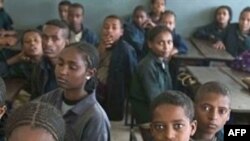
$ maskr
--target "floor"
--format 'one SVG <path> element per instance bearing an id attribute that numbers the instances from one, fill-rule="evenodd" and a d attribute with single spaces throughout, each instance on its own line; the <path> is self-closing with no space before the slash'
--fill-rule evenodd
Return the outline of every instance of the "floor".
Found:
<path id="1" fill-rule="evenodd" d="M 125 126 L 124 121 L 119 121 L 121 122 L 111 122 L 111 141 L 131 141 L 129 140 L 130 134 L 130 130 L 129 126 Z M 137 128 L 134 128 L 136 137 L 137 140 L 136 141 L 143 141 L 142 140 L 142 139 L 140 135 L 140 133 L 139 133 Z M 135 140 L 132 140 L 134 141 L 135 141 Z"/>

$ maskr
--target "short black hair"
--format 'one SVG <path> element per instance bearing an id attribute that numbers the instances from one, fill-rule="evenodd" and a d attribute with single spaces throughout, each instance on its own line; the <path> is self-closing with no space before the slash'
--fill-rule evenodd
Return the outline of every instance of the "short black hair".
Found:
<path id="1" fill-rule="evenodd" d="M 46 130 L 46 131 L 52 135 L 55 140 L 56 141 L 64 141 L 65 131 L 65 124 L 64 120 L 60 111 L 58 110 L 53 106 L 47 103 L 39 102 L 32 102 L 27 104 L 26 104 L 18 108 L 10 114 L 7 120 L 6 131 L 6 135 L 7 139 L 11 136 L 12 132 L 17 128 L 23 126 L 29 126 L 32 128 L 37 128 Z"/>
<path id="2" fill-rule="evenodd" d="M 174 17 L 176 21 L 176 15 L 173 11 L 169 10 L 165 10 L 163 13 L 162 12 L 159 20 L 160 21 L 164 18 L 162 17 L 170 15 L 174 16 Z"/>
<path id="3" fill-rule="evenodd" d="M 200 99 L 205 95 L 210 95 L 212 93 L 219 95 L 220 95 L 230 98 L 229 95 L 230 95 L 230 91 L 229 90 L 225 85 L 220 82 L 215 81 L 211 81 L 209 82 L 208 82 L 204 84 L 199 87 L 195 96 L 195 103 L 199 102 Z"/>
<path id="4" fill-rule="evenodd" d="M 194 120 L 194 105 L 192 100 L 184 93 L 180 91 L 174 91 L 170 90 L 172 91 L 167 91 L 162 93 L 156 97 L 154 99 L 151 104 L 151 121 L 154 117 L 154 111 L 157 107 L 161 105 L 168 104 L 182 107 L 184 110 L 186 116 L 192 121 Z"/>
<path id="5" fill-rule="evenodd" d="M 63 29 L 64 33 L 63 31 L 63 36 L 65 39 L 69 39 L 69 34 L 70 36 L 69 32 L 69 28 L 67 24 L 65 22 L 58 19 L 53 19 L 48 21 L 44 24 L 46 25 L 50 25 L 55 26 L 61 29 Z"/>
<path id="6" fill-rule="evenodd" d="M 154 4 L 156 0 L 151 0 L 151 4 Z M 166 0 L 164 0 L 165 2 L 166 4 Z"/>
<path id="7" fill-rule="evenodd" d="M 147 13 L 145 7 L 141 5 L 139 5 L 135 7 L 133 11 L 133 15 L 137 14 L 136 13 L 136 12 L 141 11 L 145 12 L 146 13 Z"/>
<path id="8" fill-rule="evenodd" d="M 6 86 L 4 81 L 0 76 L 0 106 L 4 106 L 6 101 Z"/>
<path id="9" fill-rule="evenodd" d="M 232 19 L 232 15 L 233 17 L 232 13 L 233 15 L 232 11 L 231 7 L 230 7 L 226 5 L 221 5 L 223 6 L 218 6 L 220 7 L 216 8 L 215 13 L 215 19 L 216 21 L 216 17 L 217 15 L 219 10 L 222 9 L 226 9 L 228 11 L 229 15 L 229 19 L 228 23 L 230 23 Z"/>
<path id="10" fill-rule="evenodd" d="M 244 14 L 242 13 L 249 12 L 250 12 L 250 7 L 248 6 L 244 8 L 240 13 L 240 17 Z"/>
<path id="11" fill-rule="evenodd" d="M 70 8 L 78 8 L 82 9 L 82 13 L 84 14 L 85 13 L 85 9 L 83 5 L 79 3 L 72 3 L 70 6 Z"/>
<path id="12" fill-rule="evenodd" d="M 104 22 L 108 19 L 115 19 L 119 21 L 121 25 L 121 28 L 123 28 L 123 21 L 119 16 L 115 15 L 109 15 L 105 17 Z"/>
<path id="13" fill-rule="evenodd" d="M 149 30 L 148 34 L 147 35 L 147 41 L 151 41 L 150 42 L 154 40 L 158 34 L 159 35 L 161 33 L 165 32 L 169 32 L 172 36 L 172 31 L 164 25 L 157 25 L 157 26 Z"/>
<path id="14" fill-rule="evenodd" d="M 25 44 L 24 43 L 24 38 L 25 34 L 32 32 L 39 34 L 39 35 L 42 39 L 42 32 L 38 29 L 29 29 L 25 30 L 22 34 L 21 39 L 21 45 Z"/>
<path id="15" fill-rule="evenodd" d="M 66 0 L 64 0 L 58 3 L 60 4 L 57 5 L 61 6 L 65 6 L 63 5 L 67 6 L 70 6 L 71 4 L 71 2 Z"/>

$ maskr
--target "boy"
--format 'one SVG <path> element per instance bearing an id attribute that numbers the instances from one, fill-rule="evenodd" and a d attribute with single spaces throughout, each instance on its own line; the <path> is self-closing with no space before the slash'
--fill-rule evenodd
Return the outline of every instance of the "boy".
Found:
<path id="1" fill-rule="evenodd" d="M 166 0 L 151 0 L 151 12 L 149 14 L 150 17 L 152 22 L 156 24 L 158 23 L 161 15 L 165 10 L 166 4 Z"/>
<path id="2" fill-rule="evenodd" d="M 84 15 L 85 11 L 83 5 L 82 5 L 78 3 L 74 3 L 70 5 L 68 13 L 69 26 L 71 31 L 70 32 L 70 43 L 78 42 L 81 41 L 85 41 L 93 45 L 97 45 L 98 40 L 96 35 L 85 26 L 83 24 L 84 19 Z"/>
<path id="3" fill-rule="evenodd" d="M 58 10 L 59 14 L 61 20 L 67 23 L 68 23 L 68 11 L 71 4 L 71 2 L 66 0 L 62 1 L 61 1 L 58 6 Z"/>
<path id="4" fill-rule="evenodd" d="M 145 22 L 147 21 L 148 17 L 147 13 L 144 7 L 140 5 L 135 8 L 133 14 L 133 18 L 132 22 L 129 22 L 125 24 L 124 31 L 124 40 L 126 40 L 129 44 L 133 45 L 132 46 L 135 50 L 137 54 L 138 60 L 141 60 L 143 53 L 143 47 L 145 36 Z"/>
<path id="5" fill-rule="evenodd" d="M 12 30 L 13 28 L 12 29 L 13 22 L 11 18 L 8 14 L 8 13 L 5 12 L 4 7 L 4 0 L 0 0 L 0 31 L 3 30 Z"/>
<path id="6" fill-rule="evenodd" d="M 185 94 L 181 92 L 177 91 L 168 91 L 161 94 L 154 99 L 151 106 L 151 122 L 150 127 L 152 136 L 154 139 L 154 141 L 166 141 L 170 140 L 183 141 L 188 141 L 190 140 L 190 136 L 194 135 L 197 126 L 197 122 L 194 118 L 194 109 L 192 100 Z"/>
<path id="7" fill-rule="evenodd" d="M 197 130 L 193 138 L 196 140 L 221 141 L 223 141 L 223 132 L 222 132 L 224 124 L 229 120 L 230 114 L 230 103 L 229 92 L 227 88 L 222 84 L 218 82 L 211 81 L 206 83 L 201 86 L 200 87 L 197 92 L 195 98 L 195 117 L 198 123 Z"/>
<path id="8" fill-rule="evenodd" d="M 108 115 L 111 120 L 122 120 L 124 112 L 124 104 L 125 98 L 128 93 L 130 80 L 135 68 L 137 61 L 135 50 L 126 42 L 120 37 L 123 35 L 123 24 L 121 20 L 118 16 L 114 15 L 110 15 L 105 18 L 103 23 L 101 37 L 101 41 L 98 48 L 100 56 L 100 63 L 99 67 L 97 71 L 97 77 L 99 81 L 99 84 L 97 92 L 99 97 L 98 98 L 100 102 L 106 111 Z"/>
<path id="9" fill-rule="evenodd" d="M 56 88 L 57 88 L 57 85 L 54 72 L 54 68 L 56 63 L 58 59 L 58 56 L 60 53 L 68 43 L 69 31 L 68 26 L 63 22 L 59 20 L 49 20 L 43 27 L 43 49 L 44 57 L 40 63 L 38 64 L 33 68 L 33 72 L 31 78 L 31 82 L 30 86 L 32 97 L 31 95 L 31 99 L 33 99 L 47 92 Z"/>
<path id="10" fill-rule="evenodd" d="M 6 113 L 7 109 L 5 102 L 6 94 L 6 89 L 4 80 L 0 77 L 0 141 L 4 141 L 5 140 L 4 131 L 4 125 L 6 117 Z"/>

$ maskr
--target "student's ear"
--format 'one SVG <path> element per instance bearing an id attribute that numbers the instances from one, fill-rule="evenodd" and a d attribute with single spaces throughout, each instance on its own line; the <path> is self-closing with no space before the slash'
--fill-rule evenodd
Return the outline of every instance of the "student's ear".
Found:
<path id="1" fill-rule="evenodd" d="M 197 120 L 192 120 L 194 121 L 191 121 L 190 125 L 191 123 L 190 127 L 191 125 L 191 131 L 190 136 L 193 136 L 195 133 L 197 129 Z"/>
<path id="2" fill-rule="evenodd" d="M 5 105 L 1 107 L 0 108 L 0 120 L 2 118 L 5 113 L 6 113 L 7 109 L 6 105 Z"/>
<path id="3" fill-rule="evenodd" d="M 93 69 L 87 69 L 87 70 L 86 74 L 87 72 L 86 77 L 90 78 L 94 76 L 95 76 L 95 75 L 97 71 L 94 67 Z"/>

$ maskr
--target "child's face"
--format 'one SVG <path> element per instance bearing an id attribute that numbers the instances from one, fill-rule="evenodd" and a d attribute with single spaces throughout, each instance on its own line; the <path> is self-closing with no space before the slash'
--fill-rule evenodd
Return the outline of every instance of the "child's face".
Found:
<path id="1" fill-rule="evenodd" d="M 210 93 L 212 94 L 208 94 L 201 96 L 201 97 L 195 105 L 195 109 L 196 117 L 198 125 L 197 132 L 201 132 L 201 133 L 213 135 L 221 129 L 222 129 L 224 125 L 229 119 L 230 113 L 230 109 L 229 104 L 230 106 L 230 102 L 229 98 L 215 93 Z"/>
<path id="2" fill-rule="evenodd" d="M 242 13 L 241 17 L 240 15 L 239 24 L 241 32 L 244 32 L 249 33 L 250 27 L 250 12 L 245 12 L 243 13 Z"/>
<path id="3" fill-rule="evenodd" d="M 173 15 L 164 15 L 161 20 L 160 23 L 166 26 L 172 31 L 175 29 L 175 24 L 176 26 L 175 20 L 175 16 Z"/>
<path id="4" fill-rule="evenodd" d="M 86 80 L 86 77 L 90 75 L 87 68 L 86 67 L 86 63 L 87 62 L 83 61 L 83 57 L 76 48 L 65 48 L 59 56 L 58 62 L 57 62 L 56 66 L 55 71 L 57 82 L 59 86 L 65 89 L 82 89 L 85 84 Z"/>
<path id="5" fill-rule="evenodd" d="M 147 18 L 147 13 L 145 11 L 139 10 L 140 11 L 136 11 L 134 16 L 133 19 L 134 17 L 134 21 L 139 27 L 143 27 L 143 25 L 146 21 L 148 17 Z"/>
<path id="6" fill-rule="evenodd" d="M 62 29 L 56 26 L 50 25 L 45 25 L 43 29 L 43 49 L 44 55 L 48 57 L 49 58 L 57 58 L 59 54 L 63 49 L 66 45 L 67 44 L 67 40 L 63 37 L 64 31 L 64 29 Z"/>
<path id="7" fill-rule="evenodd" d="M 0 9 L 4 7 L 4 0 L 0 0 Z"/>
<path id="8" fill-rule="evenodd" d="M 67 5 L 63 5 L 59 6 L 59 13 L 61 20 L 66 21 L 67 23 L 68 19 L 68 12 L 69 6 Z"/>
<path id="9" fill-rule="evenodd" d="M 9 138 L 8 137 L 8 141 L 56 141 L 50 133 L 44 129 L 38 128 L 33 128 L 29 126 L 23 126 L 19 127 L 15 129 L 14 130 L 11 134 Z"/>
<path id="10" fill-rule="evenodd" d="M 78 28 L 82 26 L 83 20 L 83 12 L 81 8 L 77 8 L 71 7 L 69 9 L 68 16 L 69 24 L 72 29 L 73 27 L 73 30 L 77 30 Z"/>
<path id="11" fill-rule="evenodd" d="M 165 11 L 165 0 L 155 0 L 153 4 L 152 5 L 152 11 L 157 14 L 159 14 Z"/>
<path id="12" fill-rule="evenodd" d="M 226 8 L 221 8 L 221 10 L 220 8 L 216 14 L 216 19 L 219 24 L 223 25 L 227 25 L 229 21 L 230 17 L 229 12 Z"/>
<path id="13" fill-rule="evenodd" d="M 173 48 L 173 41 L 172 36 L 170 32 L 162 32 L 160 33 L 155 37 L 153 41 L 148 42 L 148 45 L 149 47 L 158 57 L 167 58 L 169 57 Z"/>
<path id="14" fill-rule="evenodd" d="M 183 108 L 179 106 L 168 104 L 164 104 L 159 106 L 155 109 L 153 113 L 153 117 L 151 125 L 151 132 L 154 139 L 154 141 L 189 141 L 191 136 L 195 133 L 196 129 L 196 121 L 192 121 L 187 117 Z"/>
<path id="15" fill-rule="evenodd" d="M 34 32 L 29 32 L 25 33 L 25 34 L 23 38 L 23 48 L 24 54 L 30 57 L 39 56 L 37 55 L 42 55 L 43 51 L 42 50 L 42 38 L 38 33 Z"/>
<path id="16" fill-rule="evenodd" d="M 102 28 L 102 37 L 105 38 L 111 38 L 113 42 L 117 41 L 123 34 L 123 31 L 121 23 L 118 19 L 113 18 L 109 18 L 105 20 Z"/>

